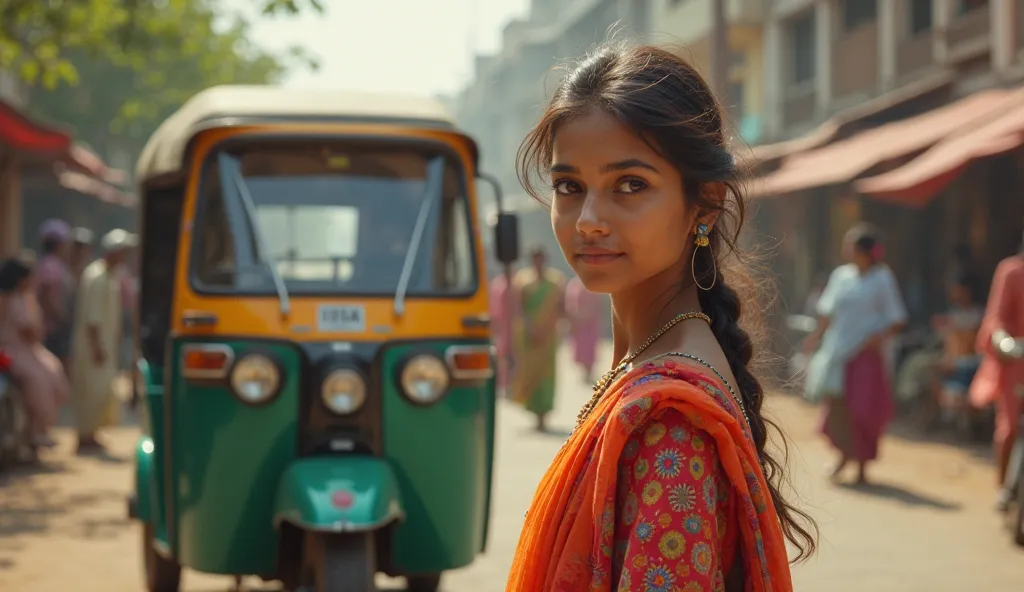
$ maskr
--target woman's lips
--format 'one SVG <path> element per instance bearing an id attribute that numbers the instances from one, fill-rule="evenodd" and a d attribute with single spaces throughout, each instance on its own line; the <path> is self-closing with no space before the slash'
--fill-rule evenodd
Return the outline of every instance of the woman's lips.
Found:
<path id="1" fill-rule="evenodd" d="M 592 251 L 594 252 L 585 252 L 577 253 L 576 256 L 577 260 L 589 265 L 603 265 L 611 263 L 624 256 L 622 253 Z"/>

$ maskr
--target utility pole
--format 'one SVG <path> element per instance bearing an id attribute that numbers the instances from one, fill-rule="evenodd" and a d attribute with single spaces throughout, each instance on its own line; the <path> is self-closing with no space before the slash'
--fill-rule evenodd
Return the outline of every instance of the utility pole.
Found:
<path id="1" fill-rule="evenodd" d="M 712 86 L 721 104 L 726 107 L 731 107 L 729 93 L 731 64 L 728 37 L 728 24 L 726 14 L 725 0 L 710 0 L 712 4 L 711 55 L 710 64 L 712 80 Z"/>

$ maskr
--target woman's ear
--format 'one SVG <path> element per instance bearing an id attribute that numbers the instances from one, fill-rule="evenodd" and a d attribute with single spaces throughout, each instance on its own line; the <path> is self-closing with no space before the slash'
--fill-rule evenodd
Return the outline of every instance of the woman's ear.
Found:
<path id="1" fill-rule="evenodd" d="M 703 224 L 707 226 L 709 232 L 713 229 L 724 207 L 727 191 L 726 183 L 720 182 L 712 182 L 704 185 L 702 189 L 702 200 L 706 203 L 712 203 L 718 205 L 709 211 L 703 212 L 695 219 L 695 224 Z"/>

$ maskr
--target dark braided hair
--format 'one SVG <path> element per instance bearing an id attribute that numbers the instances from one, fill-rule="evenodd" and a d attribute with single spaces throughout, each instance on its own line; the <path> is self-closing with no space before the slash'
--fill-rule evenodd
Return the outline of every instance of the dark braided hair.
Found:
<path id="1" fill-rule="evenodd" d="M 765 390 L 750 368 L 755 348 L 750 334 L 741 325 L 744 301 L 736 287 L 746 287 L 744 298 L 755 298 L 757 286 L 751 281 L 736 244 L 747 211 L 739 173 L 724 134 L 722 111 L 709 87 L 691 65 L 670 51 L 652 46 L 607 45 L 595 51 L 570 70 L 558 86 L 543 118 L 524 140 L 517 158 L 517 169 L 524 188 L 539 201 L 551 187 L 545 176 L 551 162 L 555 132 L 566 122 L 599 108 L 620 120 L 681 173 L 685 199 L 701 216 L 718 213 L 718 219 L 709 233 L 710 248 L 699 248 L 693 256 L 693 269 L 686 268 L 680 290 L 695 282 L 708 289 L 699 291 L 700 308 L 713 319 L 712 330 L 726 356 L 750 419 L 752 433 L 785 535 L 801 551 L 795 560 L 807 559 L 816 549 L 817 526 L 807 514 L 787 502 L 779 491 L 783 480 L 782 464 L 767 451 L 768 427 L 775 427 L 761 415 Z M 679 228 L 691 237 L 695 228 Z M 751 326 L 748 315 L 743 317 L 744 326 Z"/>

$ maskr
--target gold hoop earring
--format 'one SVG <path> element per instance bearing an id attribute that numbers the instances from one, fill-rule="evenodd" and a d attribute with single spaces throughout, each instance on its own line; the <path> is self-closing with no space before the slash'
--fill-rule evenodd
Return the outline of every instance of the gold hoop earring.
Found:
<path id="1" fill-rule="evenodd" d="M 698 280 L 695 273 L 695 260 L 698 249 L 705 247 L 710 249 L 709 229 L 706 224 L 701 223 L 697 225 L 695 243 L 692 253 L 691 260 L 691 273 L 695 285 L 701 290 L 708 291 L 714 287 L 717 281 L 717 264 L 714 258 L 713 251 L 711 256 L 714 272 L 711 285 L 706 287 L 701 285 Z"/>

